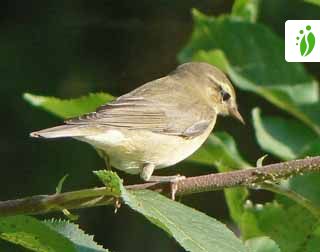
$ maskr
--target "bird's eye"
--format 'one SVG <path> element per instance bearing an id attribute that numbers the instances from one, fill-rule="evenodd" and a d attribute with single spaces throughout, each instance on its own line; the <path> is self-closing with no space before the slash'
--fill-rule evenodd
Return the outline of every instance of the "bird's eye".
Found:
<path id="1" fill-rule="evenodd" d="M 231 97 L 229 93 L 223 90 L 221 92 L 222 100 L 224 101 L 228 101 Z"/>

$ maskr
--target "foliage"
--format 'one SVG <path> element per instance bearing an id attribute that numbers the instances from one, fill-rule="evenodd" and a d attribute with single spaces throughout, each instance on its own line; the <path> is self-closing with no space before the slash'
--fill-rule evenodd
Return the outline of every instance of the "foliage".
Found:
<path id="1" fill-rule="evenodd" d="M 42 109 L 62 118 L 69 118 L 93 111 L 99 106 L 114 99 L 110 94 L 103 93 L 89 94 L 88 96 L 75 99 L 64 100 L 53 97 L 47 97 L 35 95 L 26 92 L 23 96 L 24 99 L 34 106 Z"/>
<path id="2" fill-rule="evenodd" d="M 318 0 L 305 0 L 305 2 L 308 2 L 313 4 L 318 5 L 320 6 L 320 1 Z"/>
<path id="3" fill-rule="evenodd" d="M 295 63 L 286 63 L 283 57 L 284 46 L 284 42 L 267 27 L 261 24 L 241 21 L 233 16 L 208 17 L 198 11 L 194 10 L 193 13 L 195 24 L 195 29 L 191 39 L 187 46 L 183 49 L 179 56 L 181 61 L 200 60 L 217 65 L 226 71 L 235 85 L 244 90 L 256 93 L 282 109 L 297 117 L 310 127 L 320 134 L 319 121 L 318 117 L 313 112 L 320 108 L 318 103 L 319 98 L 317 82 L 307 73 L 301 64 Z"/>
<path id="4" fill-rule="evenodd" d="M 233 6 L 231 14 L 214 17 L 208 16 L 193 9 L 194 29 L 190 40 L 178 56 L 181 62 L 195 60 L 204 61 L 217 66 L 227 73 L 232 81 L 239 89 L 259 96 L 285 113 L 284 117 L 267 116 L 258 108 L 252 108 L 252 122 L 258 144 L 262 150 L 281 160 L 290 160 L 320 153 L 320 107 L 318 82 L 305 70 L 302 64 L 284 62 L 284 42 L 268 25 L 259 23 L 260 0 L 236 0 Z M 279 192 L 273 201 L 262 204 L 252 204 L 251 193 L 247 188 L 224 189 L 224 193 L 231 217 L 240 232 L 241 239 L 237 238 L 226 226 L 217 220 L 203 213 L 148 190 L 136 191 L 125 190 L 119 177 L 114 173 L 102 170 L 94 172 L 107 188 L 115 191 L 126 205 L 146 218 L 173 238 L 187 251 L 212 251 L 283 252 L 318 251 L 320 244 L 320 233 L 319 216 L 306 207 L 301 202 L 306 201 L 317 209 L 320 205 L 319 175 L 313 174 L 291 178 L 268 187 L 272 192 Z M 7 218 L 0 218 L 0 237 L 6 240 L 36 251 L 108 251 L 93 241 L 93 237 L 87 235 L 74 224 L 63 220 L 40 221 L 29 216 L 16 216 Z M 224 132 L 214 132 L 199 151 L 189 158 L 190 162 L 214 166 L 221 172 L 247 168 L 251 166 L 241 155 L 232 136 Z M 97 107 L 113 99 L 111 95 L 103 92 L 76 99 L 64 100 L 58 98 L 25 94 L 24 98 L 31 104 L 62 118 L 72 117 L 92 111 Z M 305 0 L 318 8 L 319 0 Z M 62 180 L 56 191 L 61 191 Z M 260 159 L 257 163 L 261 163 L 264 159 Z"/>
<path id="5" fill-rule="evenodd" d="M 246 241 L 246 245 L 250 248 L 252 252 L 280 252 L 280 248 L 278 246 L 274 241 L 267 237 L 263 237 L 262 235 L 262 237 L 250 239 Z"/>
<path id="6" fill-rule="evenodd" d="M 294 118 L 272 117 L 264 117 L 258 108 L 252 109 L 253 123 L 258 143 L 262 149 L 281 159 L 286 160 L 319 154 L 320 133 L 319 112 L 320 107 L 319 98 L 318 83 L 305 70 L 301 64 L 295 63 L 289 64 L 284 61 L 283 54 L 284 45 L 283 40 L 276 35 L 265 25 L 254 22 L 255 17 L 250 18 L 250 12 L 241 10 L 244 1 L 237 1 L 231 15 L 216 17 L 208 17 L 198 11 L 193 11 L 195 26 L 192 37 L 188 44 L 179 55 L 180 61 L 201 60 L 216 65 L 225 71 L 236 86 L 243 90 L 255 93 L 281 109 L 291 114 Z M 299 205 L 298 201 L 293 202 L 282 196 L 277 196 L 276 201 L 262 205 L 254 205 L 249 201 L 233 215 L 244 239 L 262 236 L 271 237 L 278 244 L 282 251 L 312 251 L 320 240 L 317 231 L 319 225 L 318 216 L 313 216 L 306 209 Z M 282 189 L 311 202 L 314 206 L 318 205 L 319 197 L 317 185 L 320 181 L 320 177 L 316 174 L 306 175 L 279 182 Z M 238 192 L 237 199 L 243 202 L 249 197 L 248 191 Z M 215 151 L 211 147 L 206 150 L 206 155 L 214 157 Z M 226 198 L 231 213 L 234 213 L 234 203 Z M 243 13 L 244 17 L 239 20 L 239 13 Z M 232 155 L 237 160 L 237 155 L 234 151 Z M 251 12 L 253 16 L 257 12 Z M 219 169 L 219 164 L 215 163 Z"/>
<path id="7" fill-rule="evenodd" d="M 97 244 L 93 239 L 94 239 L 94 237 L 86 234 L 80 229 L 78 225 L 69 222 L 69 221 L 52 219 L 50 220 L 45 220 L 43 223 L 58 233 L 62 235 L 71 241 L 75 248 L 75 251 L 84 252 L 107 252 L 108 250 L 103 248 L 102 246 Z"/>
<path id="8" fill-rule="evenodd" d="M 148 190 L 130 191 L 125 190 L 120 181 L 119 177 L 111 172 L 105 171 L 100 171 L 97 175 L 107 187 L 111 184 L 117 185 L 114 190 L 121 190 L 121 196 L 126 204 L 131 208 L 143 215 L 151 222 L 168 233 L 168 235 L 173 237 L 188 251 L 219 251 L 223 252 L 242 251 L 248 251 L 242 243 L 227 227 L 216 220 L 198 211 L 171 200 L 157 193 Z M 105 178 L 107 177 L 109 178 L 107 184 Z M 211 236 L 211 240 L 207 238 Z"/>
<path id="9" fill-rule="evenodd" d="M 18 244 L 34 251 L 45 252 L 49 251 L 82 252 L 108 252 L 103 247 L 98 245 L 93 241 L 93 237 L 87 235 L 74 224 L 66 221 L 55 220 L 41 221 L 29 216 L 13 216 L 15 217 L 0 218 L 0 237 L 8 241 Z"/>

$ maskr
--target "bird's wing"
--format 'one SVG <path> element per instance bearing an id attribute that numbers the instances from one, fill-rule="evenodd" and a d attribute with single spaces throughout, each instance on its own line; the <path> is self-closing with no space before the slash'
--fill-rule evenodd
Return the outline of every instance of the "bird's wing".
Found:
<path id="1" fill-rule="evenodd" d="M 123 128 L 132 129 L 151 129 L 160 130 L 165 128 L 167 124 L 167 119 L 165 113 L 161 109 L 151 102 L 148 101 L 141 97 L 124 98 L 120 98 L 110 103 L 104 105 L 100 107 L 94 112 L 82 115 L 82 116 L 70 119 L 65 121 L 66 124 L 83 125 L 106 125 L 106 126 Z"/>
<path id="2" fill-rule="evenodd" d="M 123 128 L 133 130 L 137 130 L 141 129 L 163 134 L 187 137 L 195 137 L 202 134 L 207 128 L 216 116 L 211 109 L 208 113 L 209 108 L 200 101 L 187 95 L 182 92 L 174 93 L 170 93 L 170 89 L 166 91 L 167 94 L 164 99 L 163 96 L 155 96 L 148 94 L 142 89 L 138 92 L 136 91 L 120 97 L 114 101 L 102 106 L 98 108 L 96 112 L 86 114 L 76 118 L 69 119 L 64 123 L 71 125 L 83 125 L 104 126 L 116 128 Z"/>

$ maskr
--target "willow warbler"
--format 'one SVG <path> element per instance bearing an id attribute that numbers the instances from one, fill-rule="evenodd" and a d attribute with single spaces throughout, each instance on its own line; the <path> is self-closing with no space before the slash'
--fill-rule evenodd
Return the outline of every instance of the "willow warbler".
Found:
<path id="1" fill-rule="evenodd" d="M 31 137 L 51 138 L 71 137 L 91 144 L 105 160 L 107 164 L 131 174 L 139 174 L 144 181 L 176 181 L 179 176 L 152 176 L 153 170 L 171 166 L 185 159 L 197 150 L 205 141 L 213 129 L 218 115 L 231 115 L 244 123 L 243 119 L 238 111 L 235 91 L 230 82 L 222 71 L 210 64 L 193 62 L 180 65 L 172 72 L 166 76 L 147 83 L 107 104 L 100 107 L 94 112 L 67 120 L 63 125 L 42 130 L 31 133 Z"/>

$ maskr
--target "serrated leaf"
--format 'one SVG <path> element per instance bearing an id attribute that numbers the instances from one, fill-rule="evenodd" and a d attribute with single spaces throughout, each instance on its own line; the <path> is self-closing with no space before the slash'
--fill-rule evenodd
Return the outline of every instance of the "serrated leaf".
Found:
<path id="1" fill-rule="evenodd" d="M 210 217 L 200 212 L 169 199 L 155 192 L 147 190 L 126 190 L 122 185 L 120 178 L 115 174 L 110 171 L 104 171 L 99 171 L 99 178 L 111 178 L 112 183 L 121 185 L 118 187 L 121 191 L 121 197 L 125 204 L 134 210 L 140 213 L 151 222 L 166 232 L 178 242 L 186 251 L 197 252 L 202 251 L 237 252 L 248 251 L 242 243 L 225 225 Z M 106 186 L 110 185 L 110 179 L 102 179 Z M 117 183 L 113 183 L 117 180 Z"/>
<path id="2" fill-rule="evenodd" d="M 117 173 L 110 171 L 104 170 L 101 170 L 97 171 L 93 171 L 93 172 L 101 181 L 105 186 L 113 192 L 120 197 L 121 193 L 123 189 L 122 181 L 117 174 Z"/>
<path id="3" fill-rule="evenodd" d="M 237 237 L 223 224 L 213 218 L 191 208 L 169 199 L 155 192 L 144 190 L 142 191 L 138 191 L 128 192 L 124 200 L 126 204 L 130 206 L 134 210 L 142 214 L 153 223 L 164 230 L 171 236 L 176 239 L 185 250 L 194 252 L 205 251 L 234 252 L 248 251 Z"/>
<path id="4" fill-rule="evenodd" d="M 71 242 L 66 238 L 60 234 L 53 230 L 43 223 L 32 217 L 26 216 L 14 216 L 10 217 L 0 218 L 0 238 L 8 241 L 22 246 L 31 250 L 41 252 L 54 252 L 58 251 L 71 252 L 75 252 L 77 251 Z"/>
<path id="5" fill-rule="evenodd" d="M 79 98 L 71 99 L 61 99 L 53 97 L 43 96 L 34 95 L 26 92 L 23 96 L 24 99 L 34 106 L 42 109 L 62 118 L 69 118 L 78 116 L 87 113 L 95 111 L 96 108 L 114 99 L 114 97 L 109 94 L 105 93 L 99 93 L 91 94 Z"/>
<path id="6" fill-rule="evenodd" d="M 259 237 L 250 239 L 245 242 L 245 244 L 249 249 L 250 247 L 250 252 L 281 252 L 280 248 L 279 247 L 273 240 L 268 237 L 264 237 Z"/>
<path id="7" fill-rule="evenodd" d="M 295 116 L 306 124 L 320 135 L 320 130 L 319 117 L 312 113 L 306 113 L 305 110 L 306 105 L 312 111 L 319 100 L 318 83 L 308 74 L 300 63 L 286 63 L 283 56 L 284 42 L 265 26 L 260 24 L 241 21 L 230 16 L 210 17 L 203 14 L 198 11 L 194 10 L 193 14 L 195 26 L 191 39 L 188 44 L 179 55 L 180 61 L 185 62 L 200 56 L 209 63 L 213 61 L 212 57 L 215 55 L 211 51 L 221 50 L 219 58 L 224 55 L 223 62 L 218 64 L 223 65 L 234 84 L 242 89 L 253 92 L 263 97 L 280 108 L 290 113 Z"/>
<path id="8" fill-rule="evenodd" d="M 73 243 L 75 247 L 77 252 L 107 252 L 110 250 L 105 249 L 100 245 L 99 245 L 94 241 L 94 237 L 87 234 L 82 230 L 80 229 L 78 225 L 68 222 L 70 221 L 61 220 L 57 220 L 51 219 L 53 220 L 47 220 L 43 222 L 50 228 L 67 238 Z"/>

